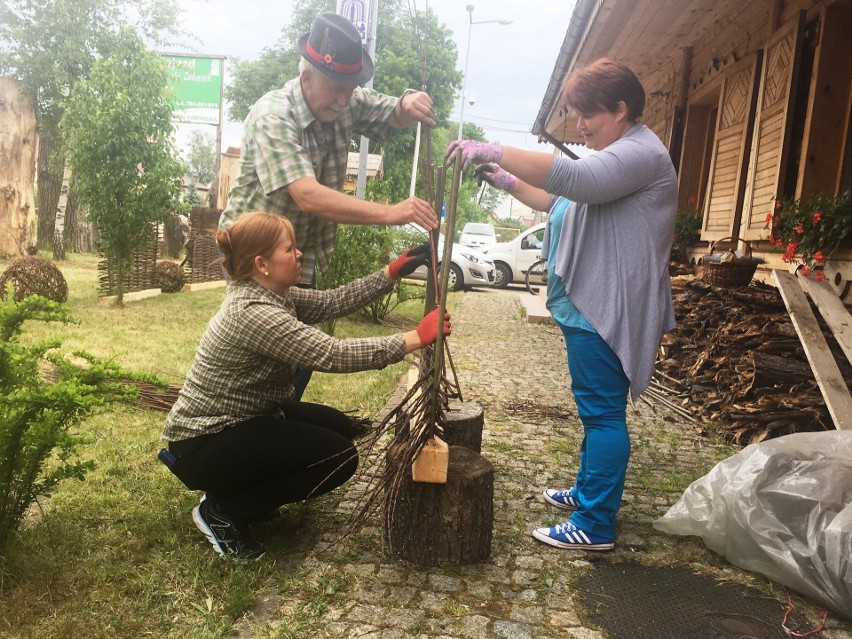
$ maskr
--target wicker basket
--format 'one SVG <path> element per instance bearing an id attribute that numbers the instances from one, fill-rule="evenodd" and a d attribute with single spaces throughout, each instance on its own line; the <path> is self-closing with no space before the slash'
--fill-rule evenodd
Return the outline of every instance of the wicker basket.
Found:
<path id="1" fill-rule="evenodd" d="M 713 286 L 723 288 L 730 288 L 746 286 L 751 282 L 758 265 L 765 261 L 761 258 L 755 258 L 751 256 L 751 247 L 749 242 L 734 236 L 729 236 L 713 242 L 710 246 L 710 253 L 702 259 L 703 269 L 702 280 Z M 745 246 L 745 254 L 742 258 L 734 256 L 732 260 L 728 256 L 733 254 L 732 250 L 722 254 L 713 254 L 716 244 L 728 241 L 742 241 Z"/>

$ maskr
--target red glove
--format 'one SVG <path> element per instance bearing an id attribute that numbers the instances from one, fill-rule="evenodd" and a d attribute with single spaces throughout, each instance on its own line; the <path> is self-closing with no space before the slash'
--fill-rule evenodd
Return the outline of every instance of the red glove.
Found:
<path id="1" fill-rule="evenodd" d="M 423 243 L 406 251 L 392 262 L 389 265 L 389 274 L 391 279 L 394 280 L 410 275 L 418 267 L 429 263 L 430 255 L 430 247 L 429 243 Z"/>
<path id="2" fill-rule="evenodd" d="M 438 321 L 438 313 L 439 309 L 435 308 L 423 318 L 415 329 L 420 340 L 421 348 L 428 346 L 434 343 L 437 339 Z M 451 334 L 451 329 L 450 314 L 445 312 L 442 333 L 446 336 Z"/>

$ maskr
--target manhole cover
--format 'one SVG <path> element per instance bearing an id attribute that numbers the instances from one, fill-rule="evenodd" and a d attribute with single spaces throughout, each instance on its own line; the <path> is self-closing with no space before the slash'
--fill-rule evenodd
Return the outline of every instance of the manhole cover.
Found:
<path id="1" fill-rule="evenodd" d="M 780 639 L 789 636 L 780 628 L 785 608 L 781 602 L 747 586 L 717 580 L 709 576 L 697 574 L 684 567 L 659 568 L 630 563 L 611 563 L 605 561 L 596 563 L 594 569 L 579 579 L 576 588 L 578 602 L 588 613 L 594 623 L 603 629 L 614 639 Z M 790 618 L 787 627 L 794 627 L 805 620 Z"/>

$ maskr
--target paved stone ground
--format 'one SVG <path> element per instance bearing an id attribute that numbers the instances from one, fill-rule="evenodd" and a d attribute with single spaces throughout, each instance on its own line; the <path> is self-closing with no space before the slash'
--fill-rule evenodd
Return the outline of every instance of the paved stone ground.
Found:
<path id="1" fill-rule="evenodd" d="M 305 544 L 296 563 L 284 568 L 316 587 L 339 590 L 316 614 L 318 621 L 309 637 L 392 639 L 519 639 L 555 637 L 574 639 L 604 638 L 572 596 L 571 582 L 597 561 L 631 560 L 654 565 L 688 565 L 703 571 L 771 589 L 763 579 L 745 574 L 705 549 L 699 540 L 670 537 L 654 530 L 651 523 L 676 501 L 686 486 L 733 452 L 726 444 L 712 442 L 662 410 L 639 403 L 628 412 L 633 448 L 615 550 L 604 558 L 600 554 L 557 550 L 533 540 L 531 529 L 565 520 L 565 514 L 544 503 L 540 495 L 545 486 L 569 486 L 576 468 L 581 429 L 570 394 L 562 335 L 553 325 L 526 323 L 516 291 L 472 291 L 463 296 L 455 311 L 452 350 L 465 400 L 478 402 L 485 409 L 485 425 L 482 454 L 495 465 L 493 558 L 475 565 L 437 568 L 415 566 L 382 554 L 380 527 L 366 527 L 345 549 L 332 555 L 320 550 L 324 542 L 334 543 L 340 531 L 323 532 L 319 543 L 314 540 Z M 265 632 L 244 628 L 240 636 L 277 636 L 271 630 L 305 613 L 305 600 L 279 585 L 256 613 Z M 327 517 L 340 523 L 359 486 L 351 486 L 340 505 L 327 502 Z M 821 636 L 836 639 L 852 637 L 847 626 L 835 621 Z"/>

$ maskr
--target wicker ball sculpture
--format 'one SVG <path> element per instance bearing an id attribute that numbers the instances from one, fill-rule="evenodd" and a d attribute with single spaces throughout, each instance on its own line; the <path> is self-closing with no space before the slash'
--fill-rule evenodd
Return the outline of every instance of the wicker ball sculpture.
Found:
<path id="1" fill-rule="evenodd" d="M 182 267 L 178 263 L 170 261 L 158 261 L 155 266 L 155 274 L 157 286 L 159 286 L 163 293 L 172 293 L 180 291 L 183 287 L 185 283 L 185 276 Z"/>
<path id="2" fill-rule="evenodd" d="M 5 299 L 7 284 L 11 283 L 14 288 L 14 301 L 20 301 L 30 295 L 37 294 L 57 302 L 63 303 L 67 301 L 68 295 L 68 288 L 67 283 L 60 269 L 52 262 L 43 258 L 33 256 L 20 259 L 9 266 L 0 277 L 0 299 Z"/>

